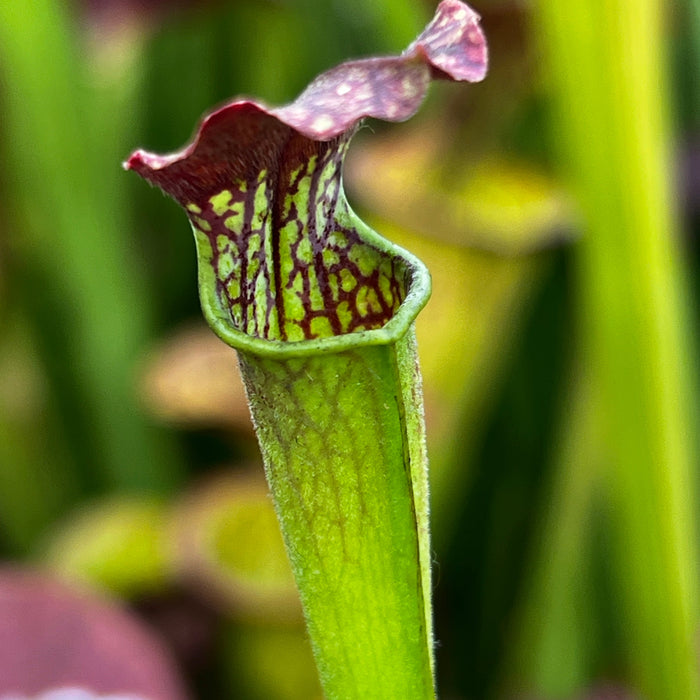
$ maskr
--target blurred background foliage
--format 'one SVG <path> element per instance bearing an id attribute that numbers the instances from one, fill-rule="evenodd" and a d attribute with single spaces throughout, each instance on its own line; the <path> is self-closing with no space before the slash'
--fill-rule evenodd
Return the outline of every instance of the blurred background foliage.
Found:
<path id="1" fill-rule="evenodd" d="M 434 276 L 434 295 L 418 322 L 431 460 L 438 682 L 442 698 L 696 698 L 698 693 L 693 638 L 697 622 L 695 511 L 698 397 L 695 387 L 700 198 L 700 6 L 693 0 L 659 3 L 474 0 L 490 44 L 491 70 L 486 82 L 474 86 L 434 85 L 426 108 L 408 125 L 369 124 L 357 136 L 345 171 L 352 204 L 375 228 L 423 258 Z M 402 51 L 430 18 L 435 3 L 419 0 L 225 0 L 206 2 L 37 0 L 0 3 L 0 195 L 4 224 L 0 239 L 0 557 L 118 599 L 163 639 L 194 698 L 284 699 L 320 697 L 294 589 L 266 489 L 233 352 L 212 336 L 199 317 L 192 236 L 178 207 L 120 170 L 119 164 L 135 146 L 170 152 L 185 143 L 203 111 L 241 93 L 276 103 L 290 100 L 318 73 L 347 58 Z"/>

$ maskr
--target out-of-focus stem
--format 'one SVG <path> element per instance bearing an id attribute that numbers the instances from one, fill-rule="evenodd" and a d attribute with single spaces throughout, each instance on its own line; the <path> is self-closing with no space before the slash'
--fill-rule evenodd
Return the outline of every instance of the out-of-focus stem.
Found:
<path id="1" fill-rule="evenodd" d="M 579 251 L 579 287 L 594 380 L 600 383 L 605 437 L 610 458 L 609 485 L 618 537 L 615 564 L 621 606 L 625 616 L 627 652 L 633 680 L 644 697 L 660 700 L 699 698 L 695 638 L 697 619 L 696 540 L 690 416 L 692 379 L 683 268 L 680 258 L 672 192 L 667 108 L 662 3 L 655 0 L 597 2 L 540 0 L 538 7 L 544 48 L 560 110 L 555 132 L 565 150 L 569 172 L 586 223 Z"/>

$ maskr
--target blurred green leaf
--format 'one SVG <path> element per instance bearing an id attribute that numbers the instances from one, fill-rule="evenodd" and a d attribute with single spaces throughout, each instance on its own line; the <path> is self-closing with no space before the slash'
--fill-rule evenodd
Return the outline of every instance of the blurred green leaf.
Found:
<path id="1" fill-rule="evenodd" d="M 148 499 L 119 497 L 98 501 L 88 506 L 84 506 L 63 521 L 51 534 L 41 555 L 41 560 L 51 570 L 66 580 L 90 585 L 108 590 L 118 595 L 129 598 L 156 593 L 172 582 L 170 546 L 167 527 L 167 512 L 163 504 Z"/>
<path id="2" fill-rule="evenodd" d="M 41 283 L 40 287 L 26 287 L 23 294 L 54 297 L 65 318 L 37 318 L 37 333 L 50 333 L 59 346 L 64 363 L 60 370 L 68 378 L 77 404 L 75 414 L 63 414 L 63 422 L 79 425 L 75 433 L 88 447 L 90 466 L 82 465 L 86 474 L 91 469 L 102 489 L 108 484 L 125 488 L 170 488 L 177 479 L 177 459 L 167 451 L 163 439 L 147 426 L 134 401 L 132 374 L 134 365 L 149 335 L 148 286 L 136 262 L 130 237 L 131 223 L 124 201 L 124 188 L 117 176 L 117 150 L 130 122 L 119 118 L 120 89 L 129 90 L 138 62 L 130 63 L 122 81 L 106 90 L 89 90 L 85 64 L 79 54 L 80 38 L 64 3 L 41 0 L 29 5 L 3 4 L 0 8 L 0 48 L 5 115 L 4 127 L 22 229 L 14 234 L 13 252 Z"/>
<path id="3" fill-rule="evenodd" d="M 624 612 L 625 644 L 633 681 L 643 695 L 658 700 L 699 697 L 696 642 L 698 620 L 696 467 L 692 401 L 697 387 L 691 361 L 696 349 L 690 338 L 684 264 L 681 255 L 672 186 L 671 135 L 667 88 L 667 36 L 663 19 L 663 3 L 655 0 L 597 3 L 542 0 L 537 4 L 542 44 L 558 109 L 554 126 L 564 165 L 584 215 L 586 230 L 577 251 L 583 337 L 588 345 L 592 380 L 600 388 L 605 431 L 604 440 L 610 459 L 608 482 L 616 540 L 614 555 L 618 602 Z"/>

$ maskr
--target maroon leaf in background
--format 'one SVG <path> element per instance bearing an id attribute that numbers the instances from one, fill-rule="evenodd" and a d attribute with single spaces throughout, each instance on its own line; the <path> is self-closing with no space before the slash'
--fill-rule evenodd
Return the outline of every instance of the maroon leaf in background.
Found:
<path id="1" fill-rule="evenodd" d="M 186 696 L 173 663 L 157 638 L 134 617 L 112 603 L 30 571 L 8 568 L 0 570 L 0 695 L 34 695 L 53 688 L 66 687 L 80 687 L 97 694 L 130 694 L 153 700 L 184 700 Z"/>

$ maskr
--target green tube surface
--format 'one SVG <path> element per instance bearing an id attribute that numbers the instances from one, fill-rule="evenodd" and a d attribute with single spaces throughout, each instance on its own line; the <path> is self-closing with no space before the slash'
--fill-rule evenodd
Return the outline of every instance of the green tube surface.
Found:
<path id="1" fill-rule="evenodd" d="M 356 698 L 433 698 L 431 675 L 431 623 L 428 603 L 430 584 L 428 554 L 426 479 L 419 388 L 413 330 L 395 343 L 288 359 L 259 358 L 243 351 L 239 357 L 266 466 L 266 472 L 299 588 L 317 661 L 327 697 L 346 697 L 350 688 Z"/>

